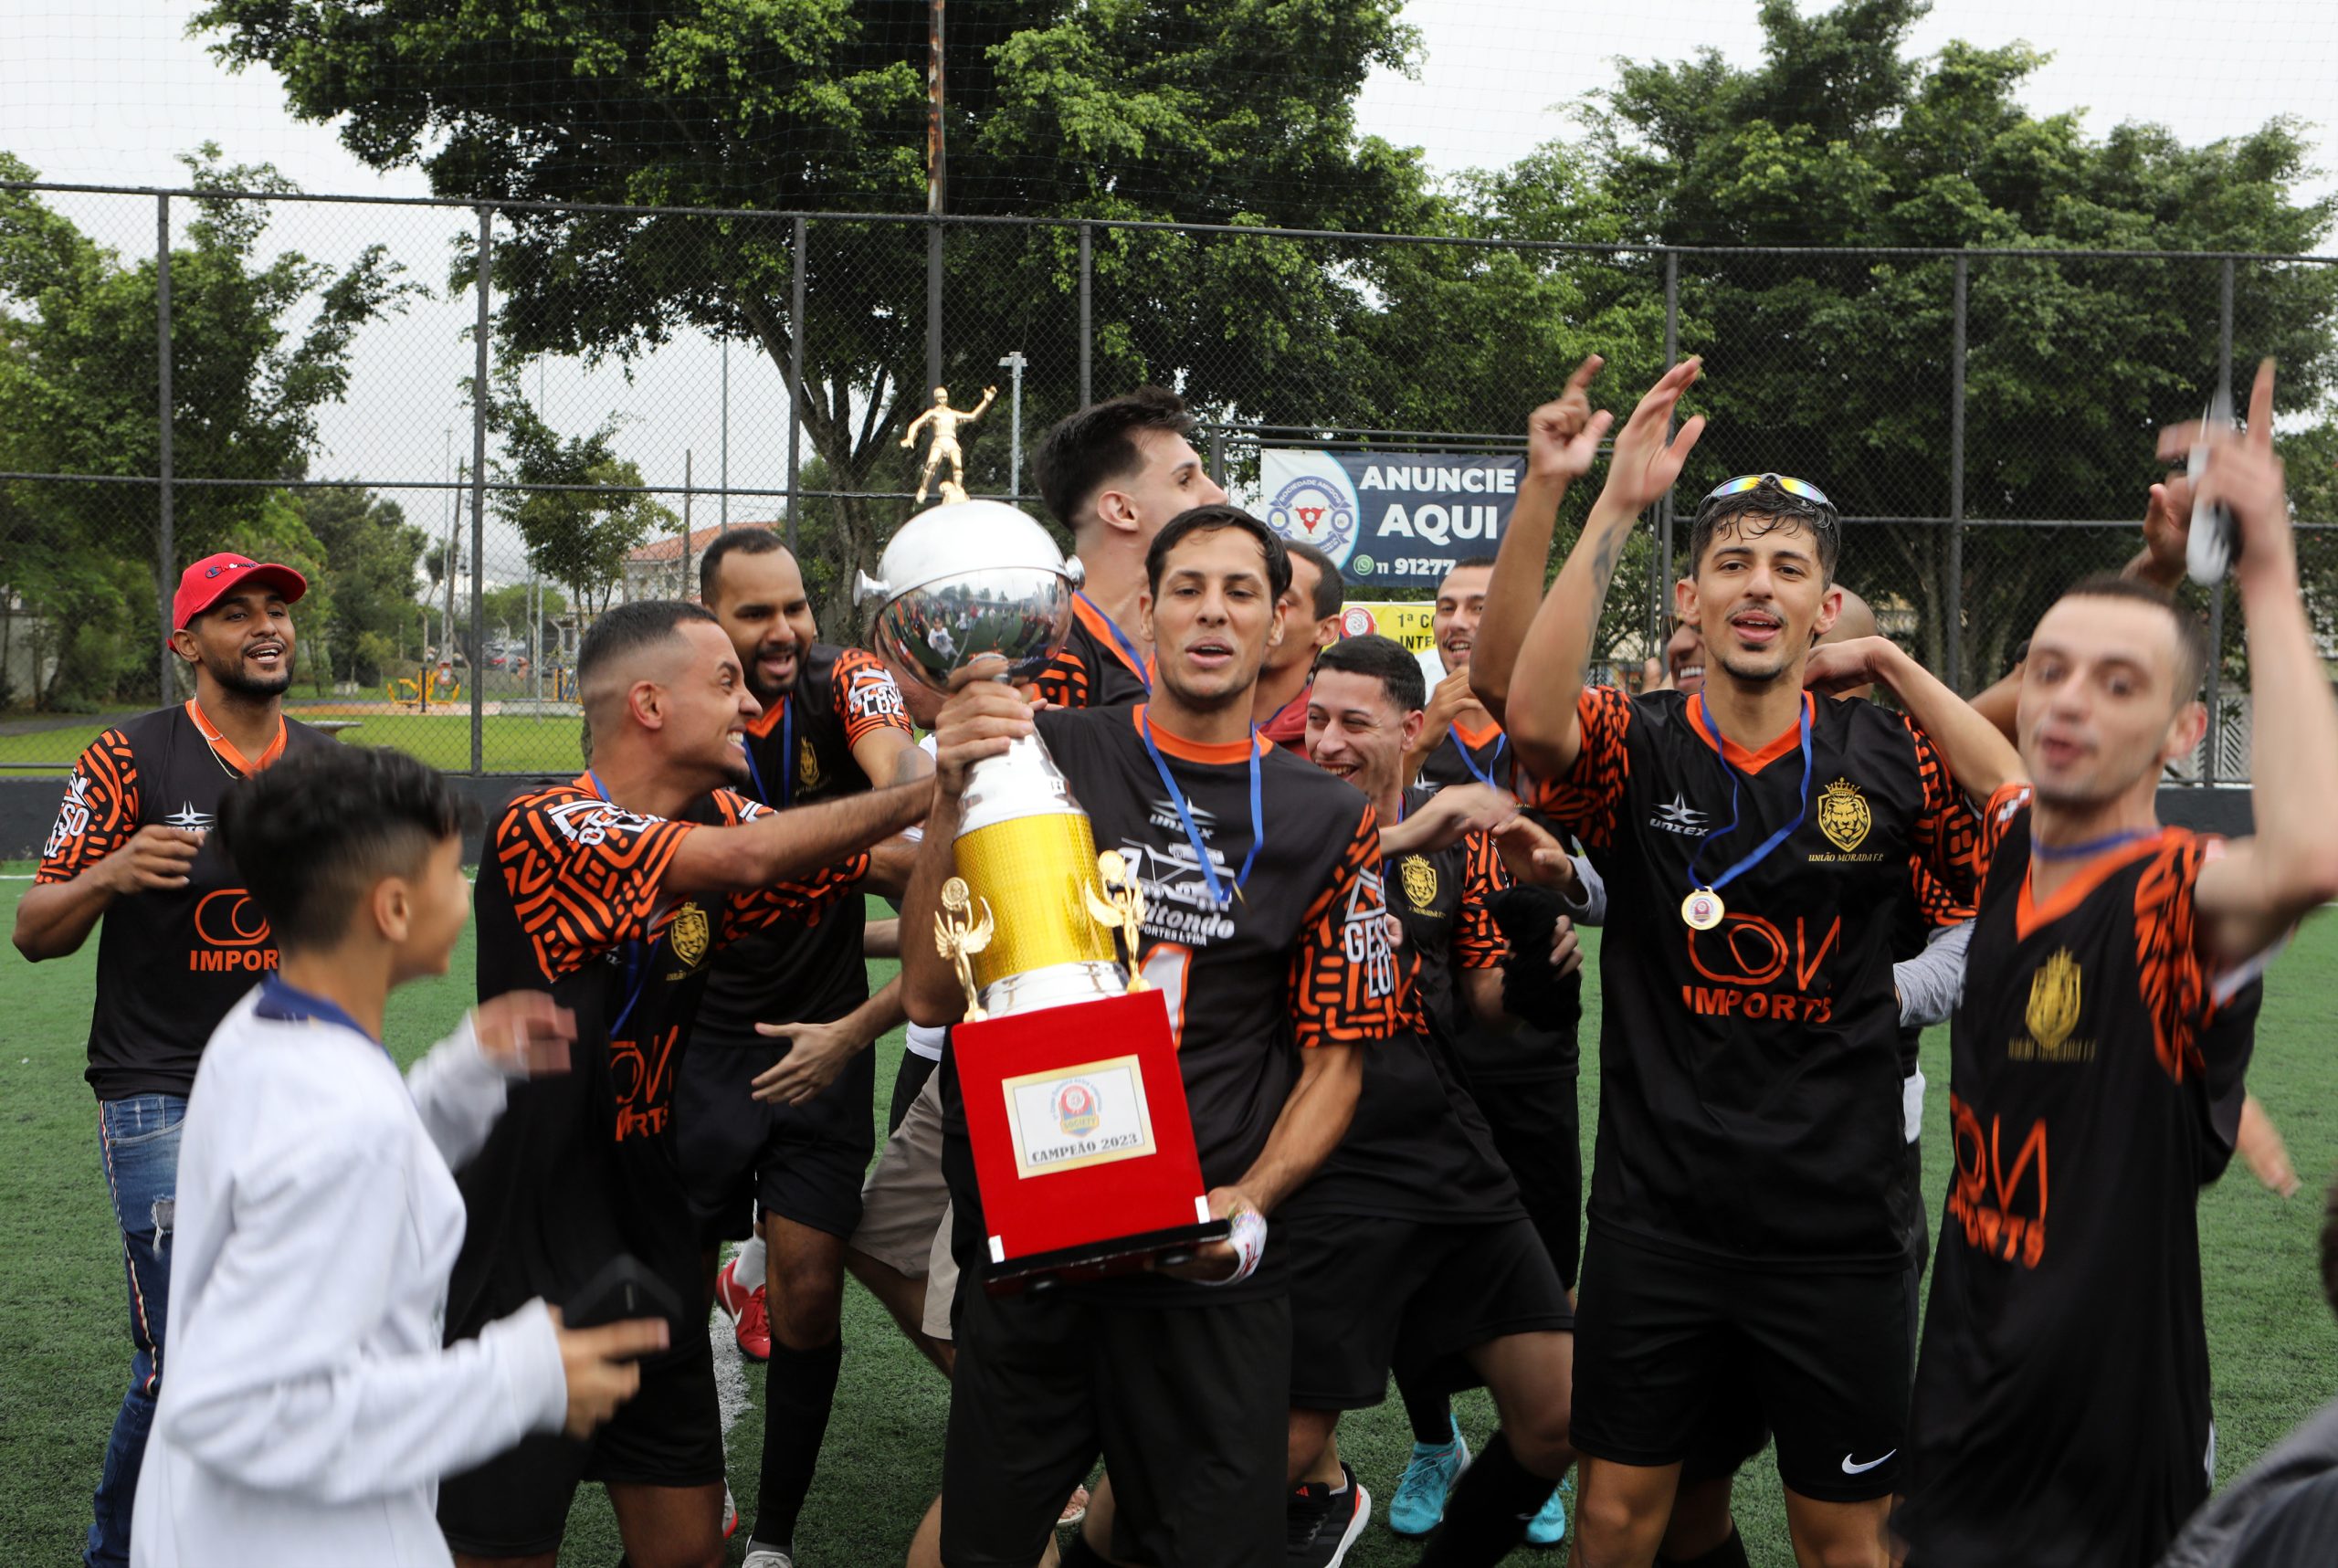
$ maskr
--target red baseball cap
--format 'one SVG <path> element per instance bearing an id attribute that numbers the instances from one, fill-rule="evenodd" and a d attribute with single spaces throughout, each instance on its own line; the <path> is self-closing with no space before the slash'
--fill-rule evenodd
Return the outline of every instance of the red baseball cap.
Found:
<path id="1" fill-rule="evenodd" d="M 173 603 L 173 628 L 184 630 L 195 617 L 211 608 L 219 599 L 247 583 L 264 584 L 274 588 L 288 604 L 302 598 L 308 585 L 298 571 L 279 563 L 257 562 L 237 552 L 214 553 L 189 565 L 182 574 Z"/>

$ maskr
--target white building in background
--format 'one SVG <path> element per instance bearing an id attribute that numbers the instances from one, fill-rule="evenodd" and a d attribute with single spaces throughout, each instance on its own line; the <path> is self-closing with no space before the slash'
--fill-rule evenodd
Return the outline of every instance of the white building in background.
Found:
<path id="1" fill-rule="evenodd" d="M 628 554 L 614 602 L 678 598 L 697 601 L 699 563 L 707 547 L 724 531 L 720 525 L 694 529 L 688 536 L 687 558 L 683 536 L 678 533 L 647 542 Z M 772 531 L 783 526 L 776 521 L 747 521 L 730 523 L 731 531 L 748 529 Z"/>

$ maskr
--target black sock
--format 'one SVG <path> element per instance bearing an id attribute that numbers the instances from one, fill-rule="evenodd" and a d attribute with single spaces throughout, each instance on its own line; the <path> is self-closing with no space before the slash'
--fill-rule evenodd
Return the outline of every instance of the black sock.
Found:
<path id="1" fill-rule="evenodd" d="M 1416 1442 L 1428 1447 L 1443 1447 L 1454 1441 L 1454 1426 L 1448 1394 L 1423 1373 L 1399 1369 L 1395 1377 Z"/>
<path id="2" fill-rule="evenodd" d="M 1751 1568 L 1741 1535 L 1732 1522 L 1730 1533 L 1723 1542 L 1709 1551 L 1693 1558 L 1680 1559 L 1659 1555 L 1657 1560 L 1659 1568 Z"/>
<path id="3" fill-rule="evenodd" d="M 1419 1568 L 1490 1568 L 1522 1541 L 1527 1526 L 1555 1489 L 1555 1481 L 1529 1473 L 1513 1457 L 1505 1435 L 1498 1430 L 1454 1487 L 1443 1519 L 1419 1560 Z"/>
<path id="4" fill-rule="evenodd" d="M 789 1550 L 800 1511 L 809 1489 L 832 1409 L 841 1359 L 841 1340 L 810 1352 L 794 1350 L 774 1335 L 766 1371 L 765 1434 L 752 1540 Z"/>

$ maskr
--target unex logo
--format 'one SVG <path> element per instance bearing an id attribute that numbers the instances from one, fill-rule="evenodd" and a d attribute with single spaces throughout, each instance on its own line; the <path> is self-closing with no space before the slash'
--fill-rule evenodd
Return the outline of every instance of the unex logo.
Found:
<path id="1" fill-rule="evenodd" d="M 1707 831 L 1707 814 L 1688 805 L 1680 794 L 1677 791 L 1673 801 L 1658 806 L 1648 820 L 1648 826 L 1659 830 L 1688 836 L 1701 836 Z"/>

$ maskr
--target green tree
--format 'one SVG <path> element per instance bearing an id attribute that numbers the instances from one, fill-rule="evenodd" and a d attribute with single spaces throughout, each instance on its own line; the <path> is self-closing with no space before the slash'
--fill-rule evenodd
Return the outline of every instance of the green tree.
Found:
<path id="1" fill-rule="evenodd" d="M 665 6 L 542 9 L 509 0 L 418 0 L 385 9 L 317 0 L 215 0 L 195 19 L 231 65 L 265 64 L 282 75 L 296 114 L 342 121 L 344 144 L 374 167 L 420 165 L 441 195 L 761 209 L 923 211 L 923 12 L 827 0 L 683 0 Z M 1353 95 L 1374 66 L 1406 67 L 1414 45 L 1396 0 L 961 0 L 949 10 L 947 59 L 951 212 L 1157 218 L 1345 229 L 1405 228 L 1425 212 L 1416 161 L 1353 130 Z M 790 232 L 784 222 L 513 212 L 495 254 L 499 336 L 510 353 L 631 357 L 688 329 L 757 344 L 781 365 L 802 331 L 807 437 L 839 490 L 910 488 L 899 432 L 924 404 L 924 236 L 916 226 L 813 222 L 806 262 L 812 321 L 789 321 Z M 1353 407 L 1336 327 L 1364 303 L 1344 247 L 1243 237 L 1211 238 L 1100 231 L 1095 265 L 1097 385 L 1176 380 L 1205 406 L 1265 417 L 1315 417 L 1327 396 Z M 1076 236 L 1068 230 L 956 229 L 949 237 L 945 381 L 963 388 L 995 380 L 997 355 L 1018 345 L 1032 355 L 1026 430 L 1069 408 L 1076 384 Z M 835 506 L 836 584 L 850 584 L 906 507 L 855 498 Z M 1007 454 L 995 411 L 969 448 L 971 489 L 1003 490 Z M 838 635 L 856 622 L 847 588 L 831 587 L 820 613 Z"/>
<path id="2" fill-rule="evenodd" d="M 331 602 L 322 618 L 312 609 L 305 617 L 314 628 L 306 634 L 329 651 L 334 678 L 369 687 L 383 681 L 405 634 L 414 626 L 420 561 L 427 540 L 424 531 L 406 522 L 401 506 L 352 483 L 295 492 L 306 525 L 324 552 Z"/>
<path id="3" fill-rule="evenodd" d="M 567 587 L 580 612 L 596 616 L 622 581 L 628 555 L 654 534 L 676 531 L 679 517 L 639 489 L 643 481 L 637 465 L 616 458 L 611 445 L 619 423 L 613 418 L 584 437 L 563 437 L 540 417 L 507 374 L 490 405 L 490 419 L 510 455 L 501 474 L 526 488 L 498 491 L 497 510 L 518 528 L 534 568 Z"/>
<path id="4" fill-rule="evenodd" d="M 401 306 L 410 289 L 379 246 L 339 271 L 290 251 L 264 259 L 265 205 L 198 195 L 172 258 L 174 472 L 184 478 L 279 480 L 299 474 L 315 441 L 317 410 L 345 394 L 354 333 L 372 316 Z M 19 471 L 146 477 L 159 473 L 156 268 L 152 253 L 129 260 L 95 242 L 29 191 L 0 191 L 0 468 Z M 14 510 L 39 519 L 39 527 L 10 535 L 0 583 L 68 633 L 74 652 L 62 662 L 47 700 L 85 704 L 110 700 L 149 659 L 93 655 L 100 626 L 120 630 L 125 648 L 145 642 L 158 593 L 158 509 L 152 489 L 123 484 L 16 486 Z M 269 510 L 282 500 L 270 487 L 183 486 L 174 490 L 175 547 L 181 563 L 270 526 Z M 197 191 L 294 188 L 269 166 L 225 165 L 216 145 L 183 160 Z M 135 564 L 146 577 L 86 570 L 92 559 Z M 36 171 L 0 153 L 0 176 L 28 181 Z"/>

